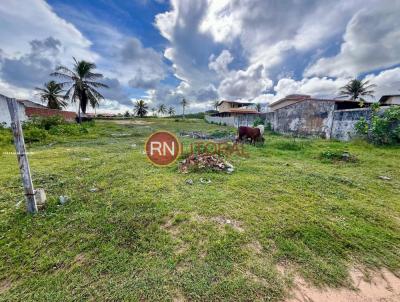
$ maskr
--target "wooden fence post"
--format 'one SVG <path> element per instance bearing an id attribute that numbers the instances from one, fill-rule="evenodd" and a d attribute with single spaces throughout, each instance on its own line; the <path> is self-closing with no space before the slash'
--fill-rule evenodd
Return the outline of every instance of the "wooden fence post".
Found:
<path id="1" fill-rule="evenodd" d="M 14 142 L 18 161 L 20 171 L 24 188 L 26 201 L 26 207 L 28 212 L 33 213 L 38 212 L 35 195 L 35 191 L 33 186 L 29 164 L 25 146 L 22 128 L 19 118 L 18 111 L 18 105 L 15 99 L 10 98 L 0 95 L 0 97 L 5 98 L 7 101 L 9 111 L 11 119 L 11 126 L 14 138 Z"/>

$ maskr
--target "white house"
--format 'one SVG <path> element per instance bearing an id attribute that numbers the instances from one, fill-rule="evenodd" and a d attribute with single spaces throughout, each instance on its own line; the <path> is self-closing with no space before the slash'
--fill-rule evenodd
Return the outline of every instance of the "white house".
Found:
<path id="1" fill-rule="evenodd" d="M 385 95 L 380 98 L 379 103 L 382 105 L 400 105 L 400 95 Z"/>
<path id="2" fill-rule="evenodd" d="M 255 108 L 255 104 L 253 103 L 237 101 L 230 101 L 224 100 L 220 101 L 217 107 L 217 113 L 207 114 L 204 118 L 209 122 L 211 122 L 219 124 L 223 124 L 236 127 L 241 126 L 252 126 L 255 119 L 261 115 Z"/>

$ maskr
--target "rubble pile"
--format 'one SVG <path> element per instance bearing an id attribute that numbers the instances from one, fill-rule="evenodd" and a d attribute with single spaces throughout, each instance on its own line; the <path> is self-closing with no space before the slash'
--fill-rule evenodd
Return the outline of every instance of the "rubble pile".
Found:
<path id="1" fill-rule="evenodd" d="M 217 155 L 203 154 L 191 154 L 179 164 L 179 171 L 182 173 L 187 173 L 191 171 L 202 170 L 209 170 L 222 172 L 233 173 L 234 169 L 233 165 L 226 161 L 221 157 Z"/>

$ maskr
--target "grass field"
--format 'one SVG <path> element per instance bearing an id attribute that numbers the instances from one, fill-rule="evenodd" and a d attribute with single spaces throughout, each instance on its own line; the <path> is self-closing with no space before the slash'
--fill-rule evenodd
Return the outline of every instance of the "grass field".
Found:
<path id="1" fill-rule="evenodd" d="M 355 266 L 370 268 L 385 267 L 396 273 L 400 268 L 400 147 L 377 147 L 361 142 L 346 143 L 332 141 L 288 138 L 267 133 L 265 146 L 245 146 L 248 157 L 234 156 L 228 160 L 236 167 L 233 174 L 206 172 L 179 174 L 176 165 L 166 168 L 158 168 L 149 163 L 143 153 L 144 140 L 155 130 L 212 132 L 218 130 L 234 131 L 227 127 L 207 124 L 201 120 L 145 119 L 146 124 L 120 124 L 97 120 L 96 125 L 88 128 L 88 133 L 75 136 L 52 136 L 44 143 L 29 145 L 29 157 L 35 186 L 46 189 L 48 200 L 47 209 L 34 216 L 25 214 L 21 184 L 16 158 L 11 144 L 3 144 L 0 152 L 0 301 L 64 301 L 81 300 L 182 301 L 187 300 L 278 301 L 286 298 L 293 284 L 293 276 L 297 274 L 316 286 L 351 287 L 348 269 Z M 357 157 L 356 162 L 341 162 L 330 158 L 327 154 L 345 151 Z M 59 206 L 59 195 L 67 195 L 71 201 Z M 293 274 L 282 275 L 277 267 L 289 269 Z M 212 179 L 210 184 L 199 183 L 201 177 Z M 186 183 L 188 178 L 194 179 L 193 186 Z M 388 176 L 391 180 L 382 180 L 378 176 Z M 186 144 L 192 140 L 184 139 Z"/>

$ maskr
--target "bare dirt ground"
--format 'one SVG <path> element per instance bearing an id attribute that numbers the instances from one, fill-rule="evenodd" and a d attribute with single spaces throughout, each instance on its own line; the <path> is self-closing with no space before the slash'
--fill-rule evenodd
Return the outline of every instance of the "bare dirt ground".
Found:
<path id="1" fill-rule="evenodd" d="M 345 288 L 318 288 L 311 286 L 303 279 L 299 277 L 295 277 L 295 286 L 291 298 L 287 299 L 286 302 L 362 302 L 396 302 L 400 301 L 400 278 L 395 275 L 386 269 L 383 269 L 377 272 L 371 272 L 367 278 L 364 273 L 354 268 L 350 273 L 351 278 L 353 282 L 354 290 Z"/>

